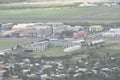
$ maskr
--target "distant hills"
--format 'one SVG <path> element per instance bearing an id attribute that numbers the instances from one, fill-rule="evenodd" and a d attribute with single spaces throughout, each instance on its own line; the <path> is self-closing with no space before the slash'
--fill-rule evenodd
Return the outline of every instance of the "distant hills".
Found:
<path id="1" fill-rule="evenodd" d="M 54 2 L 52 3 L 57 2 L 64 2 L 62 1 L 69 2 L 120 2 L 120 0 L 0 0 L 0 4 L 5 3 L 13 3 L 26 2 Z"/>

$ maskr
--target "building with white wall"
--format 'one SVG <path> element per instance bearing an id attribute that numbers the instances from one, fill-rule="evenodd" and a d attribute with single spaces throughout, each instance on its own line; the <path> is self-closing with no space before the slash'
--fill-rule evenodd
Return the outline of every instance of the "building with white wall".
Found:
<path id="1" fill-rule="evenodd" d="M 93 25 L 89 27 L 89 31 L 92 32 L 93 32 L 96 31 L 94 32 L 102 31 L 104 28 L 100 25 Z"/>
<path id="2" fill-rule="evenodd" d="M 120 37 L 120 28 L 111 28 L 110 30 L 104 33 L 103 32 L 103 37 Z"/>

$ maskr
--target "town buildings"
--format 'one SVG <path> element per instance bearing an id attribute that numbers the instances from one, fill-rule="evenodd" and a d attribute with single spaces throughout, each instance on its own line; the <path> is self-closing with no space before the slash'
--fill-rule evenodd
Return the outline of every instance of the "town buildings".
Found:
<path id="1" fill-rule="evenodd" d="M 114 37 L 119 38 L 120 36 L 120 28 L 110 28 L 112 29 L 108 29 L 110 30 L 108 31 L 104 33 L 103 32 L 103 37 L 111 37 L 112 39 L 112 37 L 116 38 Z"/>

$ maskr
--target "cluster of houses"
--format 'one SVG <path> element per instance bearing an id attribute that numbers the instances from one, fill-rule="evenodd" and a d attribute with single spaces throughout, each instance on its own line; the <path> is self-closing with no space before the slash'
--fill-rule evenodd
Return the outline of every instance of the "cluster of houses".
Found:
<path id="1" fill-rule="evenodd" d="M 48 48 L 53 47 L 55 48 L 58 47 L 66 49 L 67 48 L 69 49 L 70 47 L 74 48 L 74 46 L 79 45 L 80 47 L 86 45 L 88 46 L 97 44 L 102 43 L 104 42 L 104 38 L 109 38 L 109 37 L 113 38 L 114 37 L 119 38 L 120 36 L 120 29 L 118 28 L 113 28 L 106 30 L 103 26 L 99 25 L 94 25 L 86 27 L 81 26 L 77 26 L 65 25 L 64 23 L 52 22 L 45 23 L 39 22 L 41 23 L 28 23 L 13 25 L 12 23 L 6 24 L 1 25 L 1 36 L 3 37 L 7 36 L 12 37 L 32 37 L 32 38 L 34 37 L 43 39 L 37 42 L 33 42 L 29 44 L 23 45 L 20 48 L 23 50 L 21 51 L 30 52 L 42 52 Z M 92 35 L 96 37 L 99 36 L 100 36 L 100 38 L 91 40 L 90 41 L 89 36 L 93 36 Z M 66 36 L 63 34 L 62 34 L 63 32 L 65 33 L 66 31 L 67 35 L 69 35 L 71 32 L 73 34 L 69 36 Z M 61 39 L 61 34 L 64 37 L 62 38 Z M 67 33 L 69 31 L 70 33 Z"/>
<path id="2" fill-rule="evenodd" d="M 41 23 L 27 23 L 19 24 L 15 25 L 11 23 L 7 24 L 2 24 L 0 28 L 1 28 L 0 35 L 0 36 L 5 37 L 9 37 L 7 36 L 12 37 L 40 37 L 45 38 L 49 36 L 54 35 L 54 36 L 57 35 L 61 35 L 63 31 L 72 31 L 75 33 L 71 36 L 68 37 L 74 38 L 78 38 L 87 36 L 88 31 L 90 32 L 94 32 L 94 31 L 98 32 L 104 30 L 104 28 L 103 27 L 99 25 L 95 25 L 89 26 L 87 30 L 83 27 L 81 26 L 76 26 L 66 25 L 63 23 L 55 22 L 51 22 L 45 23 L 39 22 Z"/>
<path id="3" fill-rule="evenodd" d="M 103 2 L 99 3 L 101 2 L 96 3 L 92 3 L 88 2 L 90 3 L 86 2 L 82 2 L 84 3 L 79 3 L 81 4 L 77 7 L 91 7 L 104 6 L 109 7 L 116 6 L 120 6 L 120 3 L 118 2 Z"/>
<path id="4" fill-rule="evenodd" d="M 81 49 L 82 47 L 89 46 L 93 46 L 101 44 L 101 45 L 106 41 L 104 39 L 92 40 L 90 41 L 82 39 L 72 40 L 74 39 L 70 40 L 66 40 L 52 39 L 48 39 L 46 40 L 47 39 L 33 42 L 26 44 L 18 45 L 15 47 L 13 47 L 12 52 L 14 50 L 18 53 L 23 53 L 21 54 L 25 53 L 29 54 L 34 53 L 32 54 L 41 53 L 45 51 L 50 48 L 59 48 L 64 49 L 62 50 L 66 53 L 69 53 L 70 51 L 70 53 Z"/>
<path id="5" fill-rule="evenodd" d="M 54 34 L 59 33 L 64 30 L 65 25 L 62 23 L 23 23 L 25 24 L 21 24 L 13 25 L 11 28 L 11 30 L 5 31 L 3 31 L 2 35 L 5 36 L 11 36 L 22 37 L 26 37 L 24 36 L 29 37 L 45 37 L 52 34 L 52 31 L 54 31 Z"/>
<path id="6" fill-rule="evenodd" d="M 93 77 L 98 78 L 96 79 L 109 80 L 115 80 L 119 79 L 120 75 L 120 69 L 119 65 L 120 59 L 115 58 L 107 55 L 105 59 L 101 59 L 99 60 L 88 57 L 84 58 L 80 57 L 80 58 L 74 61 L 75 60 L 65 59 L 52 59 L 52 60 L 41 58 L 25 57 L 18 56 L 16 55 L 0 54 L 0 76 L 1 80 L 5 77 L 11 78 L 9 77 L 16 78 L 26 80 L 32 79 L 39 80 L 55 80 L 59 79 L 61 80 L 63 79 L 68 80 L 72 78 L 72 80 L 83 79 L 83 80 L 89 77 L 89 78 L 94 79 Z"/>
<path id="7" fill-rule="evenodd" d="M 63 23 L 54 22 L 50 22 L 46 23 L 27 23 L 14 25 L 11 23 L 1 25 L 1 36 L 3 37 L 7 36 L 12 37 L 38 37 L 43 39 L 42 41 L 34 42 L 33 42 L 29 44 L 23 45 L 19 48 L 24 49 L 21 51 L 30 52 L 42 52 L 48 48 L 51 47 L 57 48 L 56 47 L 64 48 L 64 49 L 72 47 L 74 48 L 73 46 L 79 45 L 80 47 L 84 45 L 93 45 L 97 44 L 102 43 L 104 42 L 104 38 L 115 37 L 120 37 L 120 29 L 118 28 L 112 28 L 108 30 L 104 30 L 106 29 L 102 26 L 100 25 L 94 25 L 86 27 L 80 26 L 76 26 L 66 25 Z M 88 37 L 95 34 L 95 35 L 100 33 L 101 37 L 97 39 L 91 40 L 88 39 Z M 73 34 L 69 36 L 66 36 L 63 34 L 61 33 L 63 32 L 67 32 L 68 30 L 71 34 L 73 31 Z M 59 37 L 62 35 L 63 35 L 63 38 Z M 101 33 L 102 31 L 102 35 Z M 69 35 L 69 33 L 67 34 Z M 96 35 L 98 36 L 100 35 Z"/>
<path id="8" fill-rule="evenodd" d="M 103 80 L 117 80 L 120 76 L 120 66 L 119 68 L 120 59 L 112 57 L 113 56 L 108 55 L 103 58 L 99 58 L 95 59 L 97 57 L 93 58 L 89 53 L 85 58 L 80 57 L 76 60 L 67 59 L 67 57 L 64 59 L 54 59 L 50 60 L 43 56 L 43 58 L 26 57 L 18 55 L 9 54 L 2 52 L 0 52 L 0 79 L 4 78 L 5 77 L 20 78 L 24 80 L 27 80 L 35 78 L 35 79 L 46 80 L 51 79 L 49 80 L 54 80 L 58 79 L 63 80 L 70 80 L 71 78 L 74 80 L 79 80 L 80 78 L 84 80 L 89 77 L 89 78 L 93 78 L 93 76 L 99 78 Z M 45 39 L 36 42 L 32 42 L 28 44 L 18 45 L 17 46 L 16 50 L 22 52 L 22 51 L 30 53 L 31 52 L 42 52 L 48 48 L 51 47 L 58 48 L 56 47 L 64 48 L 64 50 L 62 51 L 69 53 L 69 52 L 81 49 L 81 47 L 94 45 L 104 43 L 104 37 L 120 37 L 120 29 L 118 28 L 105 29 L 103 26 L 99 25 L 94 25 L 86 27 L 78 26 L 65 25 L 64 23 L 54 23 L 51 22 L 47 23 L 33 23 L 19 24 L 15 25 L 10 23 L 8 24 L 2 24 L 0 28 L 0 36 L 19 37 L 41 37 Z M 101 39 L 93 40 L 90 41 L 87 37 L 91 35 L 95 35 L 101 33 L 99 34 L 103 33 Z M 68 31 L 73 32 L 73 36 L 72 34 L 71 37 L 66 36 L 62 39 L 58 37 L 55 37 L 59 35 L 59 36 L 64 32 L 65 32 Z"/>
<path id="9" fill-rule="evenodd" d="M 101 5 L 99 4 L 106 4 L 104 3 L 108 4 L 117 3 L 115 4 L 119 3 L 119 0 L 73 0 L 75 1 L 71 0 L 67 1 L 69 0 L 50 0 L 48 3 L 48 1 L 34 2 L 22 2 L 17 4 L 24 6 L 22 5 L 26 6 L 24 5 L 28 6 L 26 5 L 33 5 L 40 4 L 38 5 L 43 4 L 69 4 L 80 3 L 84 4 L 83 3 L 86 5 L 84 6 L 93 6 L 97 4 Z M 88 5 L 85 4 L 86 2 Z M 94 3 L 94 4 L 93 5 L 93 3 Z"/>
<path id="10" fill-rule="evenodd" d="M 110 28 L 112 29 L 108 29 L 110 30 L 104 33 L 103 34 L 104 37 L 111 37 L 114 38 L 112 37 L 116 38 L 114 37 L 119 38 L 120 36 L 120 28 Z"/>
<path id="11" fill-rule="evenodd" d="M 61 22 L 52 22 L 44 23 L 40 22 L 38 23 L 31 23 L 15 24 L 11 23 L 3 24 L 0 25 L 0 37 L 25 37 L 30 38 L 28 37 L 44 38 L 44 39 L 47 38 L 64 38 L 64 39 L 68 38 L 79 39 L 83 39 L 87 37 L 93 33 L 96 34 L 96 33 L 103 32 L 101 37 L 114 37 L 112 36 L 117 37 L 119 37 L 120 36 L 119 32 L 120 34 L 120 32 L 119 28 L 107 28 L 100 25 L 83 26 L 75 26 L 67 25 Z M 68 35 L 63 34 L 63 31 L 65 33 L 66 31 L 67 34 Z M 73 34 L 71 35 L 69 35 L 70 32 L 70 34 Z M 69 32 L 68 34 L 67 32 L 69 31 Z"/>
<path id="12" fill-rule="evenodd" d="M 45 41 L 47 40 L 42 41 L 34 42 L 28 44 L 22 45 L 18 45 L 20 46 L 15 49 L 20 49 L 21 51 L 34 53 L 35 52 L 42 52 L 49 48 L 61 48 L 66 49 L 72 47 L 74 48 L 72 49 L 76 48 L 75 49 L 77 48 L 73 46 L 77 46 L 75 45 L 83 46 L 81 45 L 85 44 L 85 40 L 68 40 L 70 41 L 66 40 L 61 40 L 55 39 L 57 40 L 53 39 L 55 40 L 49 40 Z"/>

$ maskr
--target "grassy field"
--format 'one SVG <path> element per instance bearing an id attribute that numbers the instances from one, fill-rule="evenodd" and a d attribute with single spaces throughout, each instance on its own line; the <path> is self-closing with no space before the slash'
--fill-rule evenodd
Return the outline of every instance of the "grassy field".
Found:
<path id="1" fill-rule="evenodd" d="M 42 8 L 50 8 L 63 7 L 67 7 L 78 6 L 77 2 L 76 4 L 39 4 L 29 5 L 25 5 L 13 3 L 11 4 L 0 4 L 0 10 L 4 10 L 15 9 L 28 9 L 29 7 L 29 9 Z"/>
<path id="2" fill-rule="evenodd" d="M 31 8 L 23 9 L 25 8 L 21 9 L 11 9 L 5 10 L 1 9 L 0 12 L 0 22 L 5 23 L 9 22 L 16 23 L 32 22 L 53 22 L 51 21 L 55 22 L 59 22 L 72 23 L 74 24 L 75 23 L 85 22 L 96 23 L 105 23 L 120 22 L 119 20 L 112 20 L 114 19 L 108 20 L 97 20 L 77 19 L 83 17 L 84 17 L 88 15 L 92 14 L 106 10 L 110 10 L 114 8 L 112 7 L 105 7 L 99 6 L 101 7 L 81 7 L 83 8 L 75 7 L 65 7 L 43 8 Z M 112 13 L 108 15 L 111 15 L 109 16 L 105 16 L 108 14 L 102 15 L 102 14 L 97 16 L 97 15 L 92 17 L 97 18 L 100 16 L 101 16 L 105 18 L 114 18 L 114 16 L 118 16 L 119 18 L 119 13 Z M 113 16 L 111 16 L 112 14 Z"/>
<path id="3" fill-rule="evenodd" d="M 107 52 L 108 54 L 109 52 L 112 56 L 119 57 L 120 59 L 120 50 L 117 48 L 116 50 L 115 44 L 118 43 L 117 45 L 119 46 L 120 45 L 119 40 L 113 41 L 109 41 L 111 40 L 108 41 L 105 43 L 104 44 L 105 47 L 103 48 L 97 48 L 99 49 L 92 47 L 94 48 L 86 48 L 88 49 L 84 48 L 80 49 L 79 51 L 71 52 L 72 53 L 81 53 L 82 52 L 89 53 L 89 51 L 91 51 L 95 53 L 96 54 L 100 55 L 101 56 L 105 56 Z M 0 39 L 0 48 L 1 50 L 4 49 L 8 48 L 12 46 L 14 46 L 18 44 L 20 44 L 27 43 L 32 41 L 34 40 L 19 38 L 2 38 L 4 39 Z M 71 53 L 66 53 L 64 52 L 64 48 L 49 48 L 45 50 L 45 51 L 37 53 L 32 54 L 33 56 L 38 57 L 42 56 L 43 55 L 50 57 L 51 56 L 57 57 L 58 56 L 64 56 L 68 54 L 69 54 Z M 81 55 L 85 55 L 83 56 L 87 55 L 83 53 L 84 54 L 79 54 Z M 112 49 L 110 48 L 113 47 Z"/>
<path id="4" fill-rule="evenodd" d="M 31 40 L 26 39 L 22 39 L 12 38 L 14 39 L 10 38 L 3 38 L 1 39 L 0 40 L 0 49 L 5 49 L 18 44 L 21 44 L 30 42 Z"/>
<path id="5" fill-rule="evenodd" d="M 72 7 L 74 8 L 68 7 L 69 8 L 65 7 L 67 8 L 43 8 L 39 9 L 41 8 L 35 9 L 25 9 L 11 10 L 13 9 L 9 10 L 0 10 L 0 17 L 3 18 L 29 18 L 27 17 L 31 18 L 29 17 L 34 18 L 39 18 L 37 17 L 42 18 L 64 18 L 68 17 L 71 18 L 69 17 L 81 16 L 96 12 L 105 10 L 110 9 L 112 8 L 110 7 L 99 7 L 95 8 L 93 7 L 85 8 L 87 7 L 82 8 Z"/>
<path id="6" fill-rule="evenodd" d="M 110 43 L 104 43 L 105 46 L 100 48 L 101 47 L 97 48 L 93 47 L 87 48 L 81 48 L 80 50 L 68 53 L 66 53 L 62 50 L 64 50 L 64 48 L 51 48 L 47 49 L 41 53 L 35 53 L 34 55 L 35 57 L 39 57 L 43 55 L 50 57 L 51 56 L 57 57 L 58 56 L 64 56 L 70 54 L 76 53 L 80 53 L 79 55 L 79 56 L 84 57 L 85 57 L 90 53 L 88 52 L 93 52 L 93 53 L 98 55 L 102 57 L 105 56 L 106 56 L 107 53 L 111 53 L 109 54 L 114 57 L 120 58 L 120 49 L 114 49 L 116 48 L 110 49 L 108 48 L 111 46 L 113 46 L 116 44 L 113 45 L 113 43 L 112 41 L 112 45 L 111 45 L 111 41 Z M 76 58 L 78 56 L 77 54 Z M 85 52 L 83 53 L 80 52 Z M 120 43 L 119 44 L 120 46 Z"/>
<path id="7" fill-rule="evenodd" d="M 50 48 L 46 50 L 42 53 L 45 55 L 50 56 L 62 56 L 67 54 L 65 53 L 64 52 L 64 48 Z"/>
<path id="8" fill-rule="evenodd" d="M 58 56 L 65 56 L 67 53 L 64 52 L 64 48 L 48 48 L 50 49 L 46 49 L 45 51 L 39 53 L 35 53 L 34 55 L 35 57 L 39 57 L 43 55 L 50 57 L 51 56 L 57 57 Z"/>
<path id="9" fill-rule="evenodd" d="M 120 18 L 120 11 L 113 13 L 109 13 L 101 14 L 94 17 L 103 18 L 105 18 L 103 17 L 108 18 Z"/>

